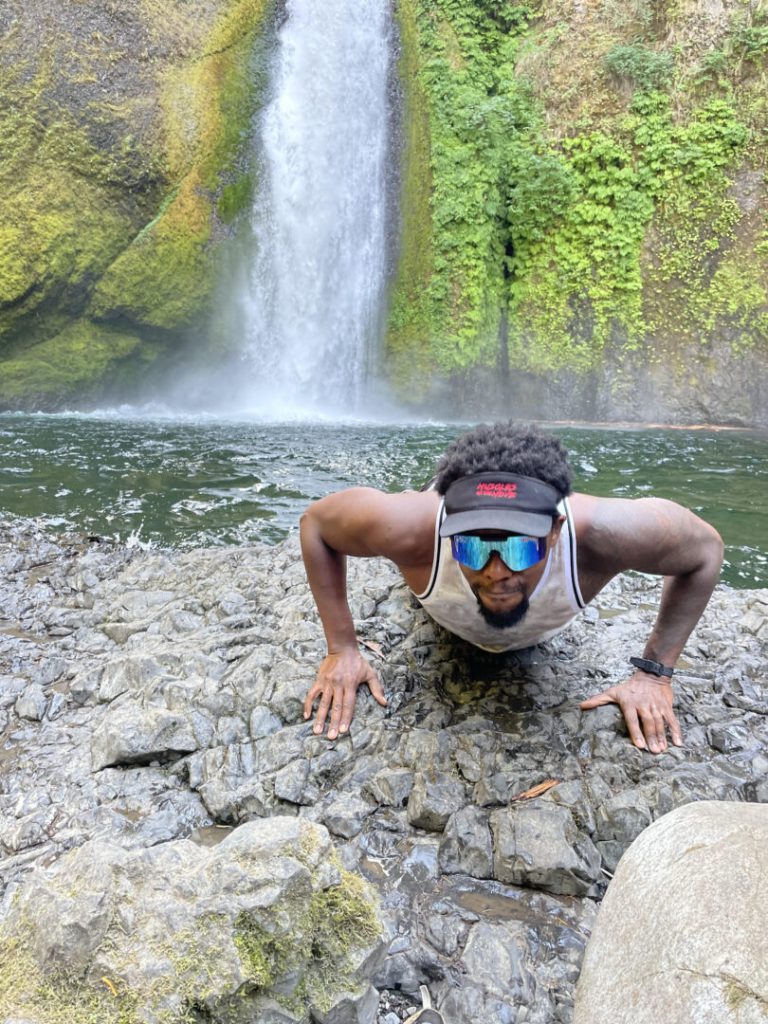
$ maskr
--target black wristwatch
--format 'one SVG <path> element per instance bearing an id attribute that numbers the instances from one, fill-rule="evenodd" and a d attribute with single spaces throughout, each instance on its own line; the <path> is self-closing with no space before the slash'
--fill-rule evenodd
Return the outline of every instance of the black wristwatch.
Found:
<path id="1" fill-rule="evenodd" d="M 643 671 L 661 677 L 665 677 L 672 678 L 674 669 L 659 662 L 639 657 L 631 657 L 629 660 L 630 664 Z"/>

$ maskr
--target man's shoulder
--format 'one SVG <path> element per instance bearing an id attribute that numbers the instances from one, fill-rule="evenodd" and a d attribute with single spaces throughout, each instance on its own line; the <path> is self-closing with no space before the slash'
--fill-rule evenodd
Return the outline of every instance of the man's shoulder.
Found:
<path id="1" fill-rule="evenodd" d="M 580 492 L 574 492 L 567 497 L 573 525 L 578 540 L 585 538 L 596 515 L 599 515 L 599 504 L 601 500 L 595 496 Z"/>
<path id="2" fill-rule="evenodd" d="M 600 497 L 579 492 L 569 495 L 569 502 L 574 530 L 577 542 L 583 552 L 592 552 L 597 558 L 606 555 L 606 545 L 621 536 L 625 529 L 636 529 L 638 523 L 642 523 L 646 518 L 641 507 L 644 499 L 630 499 L 611 497 Z"/>
<path id="3" fill-rule="evenodd" d="M 370 488 L 353 488 L 344 492 L 338 492 L 334 499 L 341 504 L 340 519 L 359 529 L 364 528 L 373 552 L 391 560 L 400 567 L 423 565 L 432 561 L 436 520 L 441 498 L 436 491 L 412 491 L 386 492 Z"/>
<path id="4" fill-rule="evenodd" d="M 427 491 L 405 491 L 387 495 L 386 511 L 387 529 L 387 551 L 382 552 L 402 568 L 410 566 L 431 565 L 434 551 L 434 541 L 437 516 L 442 497 L 434 490 Z"/>
<path id="5" fill-rule="evenodd" d="M 611 512 L 612 500 L 577 492 L 568 497 L 576 543 L 577 564 L 581 591 L 586 602 L 591 601 L 607 582 L 621 571 L 621 566 L 616 562 L 610 522 L 615 519 L 615 512 Z"/>

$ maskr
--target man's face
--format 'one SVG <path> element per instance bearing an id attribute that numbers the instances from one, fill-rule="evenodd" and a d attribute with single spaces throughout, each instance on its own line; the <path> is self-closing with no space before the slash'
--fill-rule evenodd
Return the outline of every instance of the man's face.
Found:
<path id="1" fill-rule="evenodd" d="M 520 621 L 528 610 L 529 598 L 542 576 L 549 552 L 558 539 L 563 519 L 556 521 L 546 539 L 547 547 L 545 556 L 538 562 L 523 571 L 513 571 L 503 561 L 495 550 L 485 565 L 480 570 L 473 570 L 463 564 L 458 563 L 476 598 L 483 618 L 490 624 L 498 628 L 510 627 Z M 486 540 L 503 539 L 510 534 L 496 531 L 478 531 L 477 535 Z"/>

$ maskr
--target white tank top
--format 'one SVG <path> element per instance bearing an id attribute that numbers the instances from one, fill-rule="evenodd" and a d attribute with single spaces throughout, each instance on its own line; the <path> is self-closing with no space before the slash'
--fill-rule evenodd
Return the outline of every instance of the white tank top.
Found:
<path id="1" fill-rule="evenodd" d="M 424 593 L 414 595 L 432 618 L 451 632 L 479 647 L 494 652 L 522 649 L 550 638 L 567 625 L 585 606 L 578 584 L 576 561 L 576 543 L 571 512 L 567 498 L 558 507 L 566 519 L 555 547 L 550 551 L 542 576 L 529 599 L 529 608 L 524 618 L 516 625 L 506 628 L 495 627 L 486 622 L 479 609 L 477 599 L 452 554 L 450 538 L 440 538 L 439 531 L 444 515 L 442 499 L 437 513 L 435 531 L 435 550 L 429 584 Z"/>

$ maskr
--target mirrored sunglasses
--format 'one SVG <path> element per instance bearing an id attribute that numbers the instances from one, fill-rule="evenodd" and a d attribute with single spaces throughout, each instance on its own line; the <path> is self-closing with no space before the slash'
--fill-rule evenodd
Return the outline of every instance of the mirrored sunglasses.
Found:
<path id="1" fill-rule="evenodd" d="M 511 571 L 522 571 L 541 561 L 546 555 L 546 537 L 541 538 L 519 535 L 511 535 L 504 538 L 494 538 L 488 539 L 469 534 L 456 534 L 451 537 L 451 546 L 454 559 L 471 570 L 478 571 L 486 565 L 494 551 L 497 552 L 504 563 Z"/>

